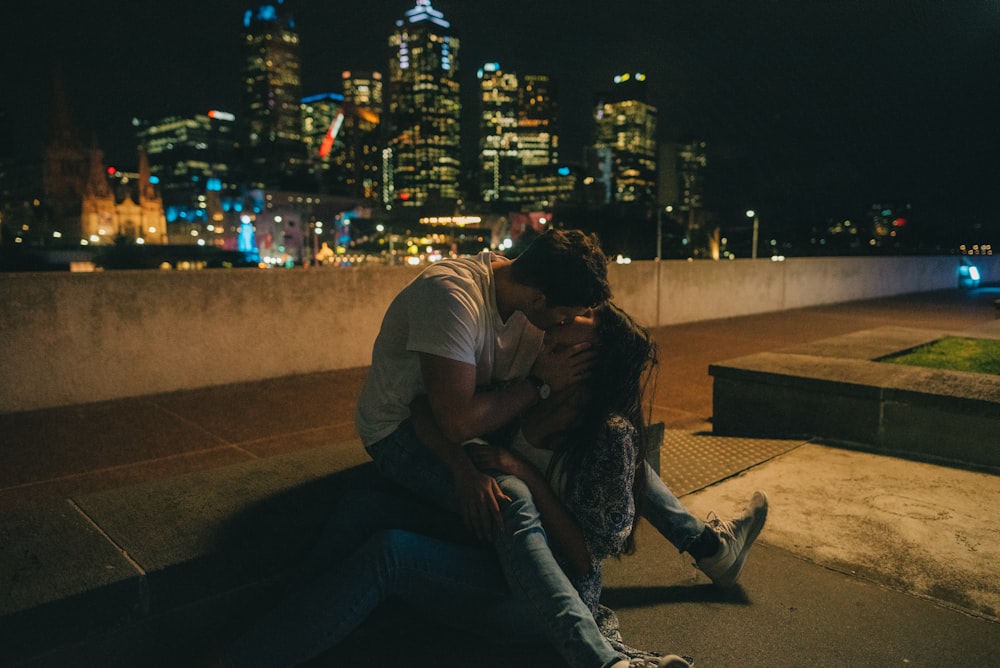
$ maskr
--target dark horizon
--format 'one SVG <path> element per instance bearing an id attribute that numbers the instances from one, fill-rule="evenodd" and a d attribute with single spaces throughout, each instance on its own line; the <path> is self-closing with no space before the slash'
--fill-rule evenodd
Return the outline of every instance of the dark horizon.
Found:
<path id="1" fill-rule="evenodd" d="M 482 8 L 453 0 L 434 0 L 461 38 L 459 65 L 467 110 L 476 70 L 485 61 L 499 61 L 504 69 L 551 75 L 559 93 L 562 157 L 575 162 L 588 139 L 592 98 L 619 72 L 645 71 L 662 141 L 708 141 L 714 185 L 708 202 L 729 218 L 742 208 L 754 208 L 787 226 L 858 215 L 874 202 L 907 203 L 936 226 L 996 225 L 991 193 L 999 179 L 1000 134 L 993 118 L 1000 105 L 1000 4 L 997 0 L 833 2 L 774 0 L 753 6 L 719 2 L 604 3 L 554 2 L 541 5 L 522 0 Z M 239 30 L 243 10 L 259 4 L 238 0 L 117 3 L 99 0 L 80 6 L 43 0 L 10 8 L 5 16 L 15 28 L 2 47 L 5 61 L 19 66 L 4 74 L 5 94 L 0 103 L 11 117 L 16 154 L 23 159 L 38 154 L 45 139 L 53 75 L 61 76 L 83 142 L 95 137 L 111 163 L 135 164 L 131 120 L 200 113 L 214 107 L 240 114 Z M 413 0 L 389 0 L 379 3 L 345 0 L 334 5 L 287 0 L 302 41 L 303 96 L 339 89 L 342 69 L 386 69 L 388 32 Z"/>

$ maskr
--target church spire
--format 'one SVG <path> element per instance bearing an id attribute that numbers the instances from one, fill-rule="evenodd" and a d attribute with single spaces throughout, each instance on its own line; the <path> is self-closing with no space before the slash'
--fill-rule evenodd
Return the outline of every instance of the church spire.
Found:
<path id="1" fill-rule="evenodd" d="M 51 104 L 48 144 L 49 149 L 59 148 L 82 149 L 82 143 L 72 120 L 64 83 L 61 76 L 57 73 L 53 75 L 53 88 Z"/>
<path id="2" fill-rule="evenodd" d="M 90 152 L 90 164 L 89 175 L 86 187 L 86 195 L 91 197 L 100 198 L 106 198 L 112 195 L 112 191 L 105 175 L 105 168 L 103 162 L 103 152 L 98 146 L 96 136 L 92 140 L 92 144 Z"/>
<path id="3" fill-rule="evenodd" d="M 147 152 L 145 146 L 140 146 L 139 151 L 139 176 L 138 199 L 139 204 L 157 199 L 157 194 L 156 189 L 152 182 L 152 176 Z"/>

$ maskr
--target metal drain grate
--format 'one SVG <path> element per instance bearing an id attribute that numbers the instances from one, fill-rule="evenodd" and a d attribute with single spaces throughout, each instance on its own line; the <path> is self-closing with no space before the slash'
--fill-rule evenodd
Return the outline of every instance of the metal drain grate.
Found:
<path id="1" fill-rule="evenodd" d="M 799 439 L 764 439 L 716 436 L 708 433 L 666 429 L 660 456 L 660 469 L 662 478 L 675 494 L 679 496 L 705 487 L 793 449 L 807 442 Z"/>

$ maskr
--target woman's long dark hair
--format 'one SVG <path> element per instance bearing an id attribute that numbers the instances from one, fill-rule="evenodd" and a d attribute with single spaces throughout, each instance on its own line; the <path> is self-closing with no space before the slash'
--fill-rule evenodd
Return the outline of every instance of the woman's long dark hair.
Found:
<path id="1" fill-rule="evenodd" d="M 588 381 L 586 404 L 579 417 L 565 435 L 565 447 L 559 448 L 553 458 L 552 466 L 560 461 L 567 481 L 578 480 L 576 475 L 584 464 L 587 455 L 604 442 L 607 420 L 615 414 L 628 420 L 636 429 L 637 437 L 633 445 L 636 450 L 636 467 L 632 492 L 635 500 L 636 512 L 624 552 L 631 553 L 635 548 L 635 534 L 639 519 L 639 509 L 644 496 L 646 482 L 645 461 L 646 418 L 643 411 L 643 397 L 649 383 L 655 381 L 655 370 L 658 362 L 656 346 L 645 329 L 641 327 L 626 313 L 614 304 L 609 303 L 596 309 L 597 323 L 597 360 Z"/>

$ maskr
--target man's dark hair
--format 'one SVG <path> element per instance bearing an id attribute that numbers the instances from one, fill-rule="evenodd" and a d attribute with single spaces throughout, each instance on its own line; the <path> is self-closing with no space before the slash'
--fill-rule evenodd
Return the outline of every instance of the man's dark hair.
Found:
<path id="1" fill-rule="evenodd" d="M 511 276 L 516 282 L 537 288 L 545 295 L 547 307 L 574 306 L 595 307 L 605 303 L 612 297 L 607 278 L 607 260 L 596 234 L 586 234 L 579 230 L 565 230 L 549 229 L 533 241 L 511 264 Z"/>

